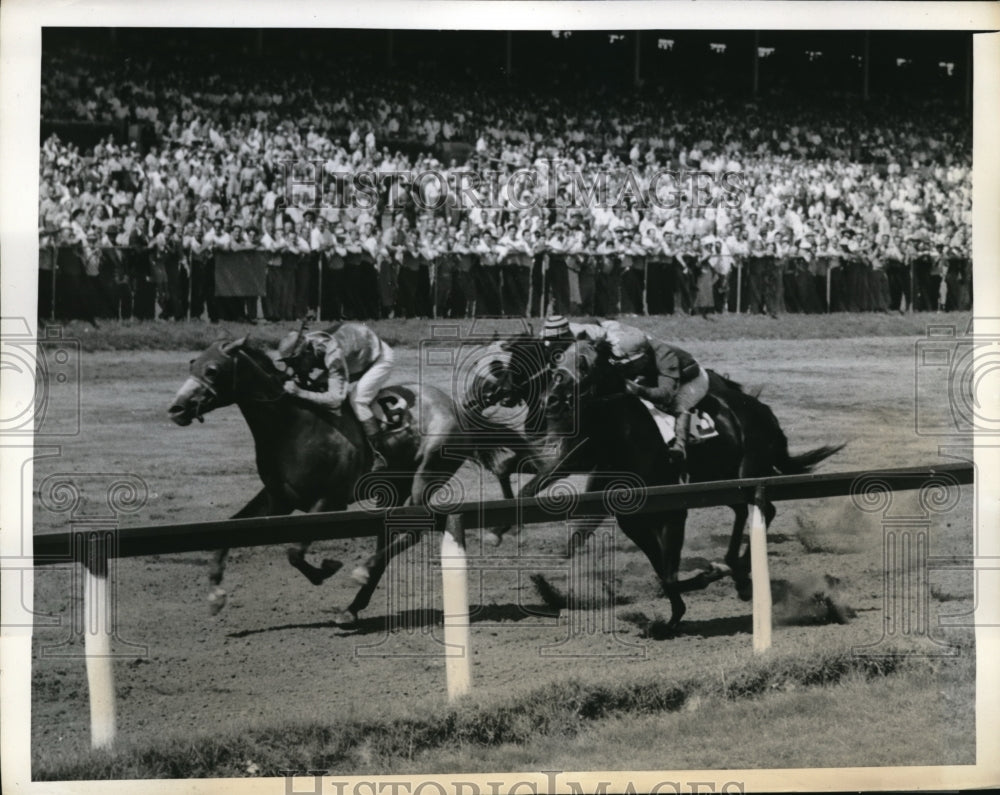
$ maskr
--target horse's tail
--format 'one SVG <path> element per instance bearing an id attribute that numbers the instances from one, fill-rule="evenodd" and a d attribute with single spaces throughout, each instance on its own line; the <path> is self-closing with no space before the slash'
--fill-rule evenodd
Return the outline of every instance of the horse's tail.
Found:
<path id="1" fill-rule="evenodd" d="M 795 456 L 788 455 L 787 446 L 782 449 L 776 464 L 777 469 L 783 474 L 789 475 L 798 474 L 805 474 L 811 471 L 816 465 L 835 454 L 845 447 L 846 443 L 835 445 L 825 445 Z"/>
<path id="2" fill-rule="evenodd" d="M 711 373 L 709 377 L 728 387 L 729 391 L 721 394 L 744 426 L 744 444 L 757 445 L 769 451 L 769 457 L 774 469 L 784 475 L 806 474 L 821 462 L 835 454 L 845 447 L 846 443 L 822 446 L 794 456 L 789 455 L 787 438 L 771 408 L 757 397 L 744 391 L 740 385 L 717 373 Z"/>

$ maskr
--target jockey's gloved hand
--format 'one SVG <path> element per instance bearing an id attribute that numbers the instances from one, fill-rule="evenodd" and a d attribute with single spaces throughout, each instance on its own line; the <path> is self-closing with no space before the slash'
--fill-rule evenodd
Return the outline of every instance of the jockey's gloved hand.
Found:
<path id="1" fill-rule="evenodd" d="M 645 388 L 634 380 L 626 379 L 625 382 L 625 390 L 628 394 L 642 397 L 645 392 Z"/>

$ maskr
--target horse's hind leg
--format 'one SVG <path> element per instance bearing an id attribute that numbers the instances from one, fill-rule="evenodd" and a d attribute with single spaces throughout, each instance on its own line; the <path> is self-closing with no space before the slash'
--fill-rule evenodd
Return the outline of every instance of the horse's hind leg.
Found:
<path id="1" fill-rule="evenodd" d="M 404 531 L 394 532 L 387 544 L 385 533 L 379 536 L 375 553 L 366 561 L 365 565 L 355 569 L 351 577 L 362 585 L 353 601 L 336 622 L 342 624 L 349 624 L 354 622 L 361 610 L 367 608 L 390 560 L 416 543 L 421 534 L 418 528 L 410 528 Z"/>
<path id="2" fill-rule="evenodd" d="M 384 534 L 380 536 L 375 554 L 363 565 L 355 569 L 351 576 L 362 586 L 348 610 L 356 617 L 360 610 L 366 608 L 388 564 L 394 557 L 407 549 L 418 541 L 424 527 L 412 525 L 404 530 L 394 533 L 387 543 Z M 447 483 L 461 465 L 462 460 L 441 455 L 439 451 L 432 451 L 426 455 L 412 482 L 408 502 L 413 505 L 426 505 L 435 492 Z M 447 516 L 428 514 L 435 517 L 433 525 L 429 523 L 427 529 L 443 530 Z"/>
<path id="3" fill-rule="evenodd" d="M 748 602 L 752 597 L 751 564 L 751 553 L 750 546 L 748 543 L 739 560 L 739 568 L 744 574 L 745 590 L 740 590 L 739 581 L 736 585 L 741 599 Z M 773 503 L 765 499 L 762 512 L 765 524 L 765 531 L 768 529 L 776 514 L 776 508 Z"/>

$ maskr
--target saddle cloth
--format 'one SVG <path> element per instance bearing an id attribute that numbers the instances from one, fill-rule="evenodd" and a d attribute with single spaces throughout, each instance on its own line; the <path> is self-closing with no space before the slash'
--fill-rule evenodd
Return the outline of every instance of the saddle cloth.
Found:
<path id="1" fill-rule="evenodd" d="M 713 420 L 704 410 L 696 409 L 693 413 L 688 444 L 696 444 L 719 435 Z M 665 443 L 669 444 L 675 437 L 675 417 L 659 409 L 647 400 L 640 398 L 641 402 L 646 407 L 655 423 Z"/>
<path id="2" fill-rule="evenodd" d="M 371 405 L 372 412 L 383 431 L 398 431 L 409 427 L 412 421 L 411 409 L 415 405 L 416 397 L 413 391 L 403 385 L 390 385 L 381 389 Z"/>

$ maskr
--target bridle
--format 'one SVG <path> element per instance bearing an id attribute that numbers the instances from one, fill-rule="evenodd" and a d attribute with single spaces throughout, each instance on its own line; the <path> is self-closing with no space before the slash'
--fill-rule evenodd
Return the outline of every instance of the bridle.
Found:
<path id="1" fill-rule="evenodd" d="M 262 376 L 265 382 L 274 387 L 271 395 L 248 395 L 247 398 L 255 402 L 264 403 L 276 402 L 285 396 L 284 390 L 275 383 L 274 374 L 268 372 L 250 355 L 241 347 L 234 352 L 227 351 L 220 346 L 219 353 L 224 357 L 232 362 L 232 382 L 230 386 L 230 392 L 235 395 L 238 379 L 238 366 L 241 361 L 245 361 Z M 194 372 L 194 362 L 192 362 L 189 377 L 201 386 L 216 401 L 220 400 L 219 392 L 215 386 L 201 375 Z M 202 407 L 205 399 L 196 399 L 195 404 L 195 418 L 200 422 L 204 422 Z"/>

